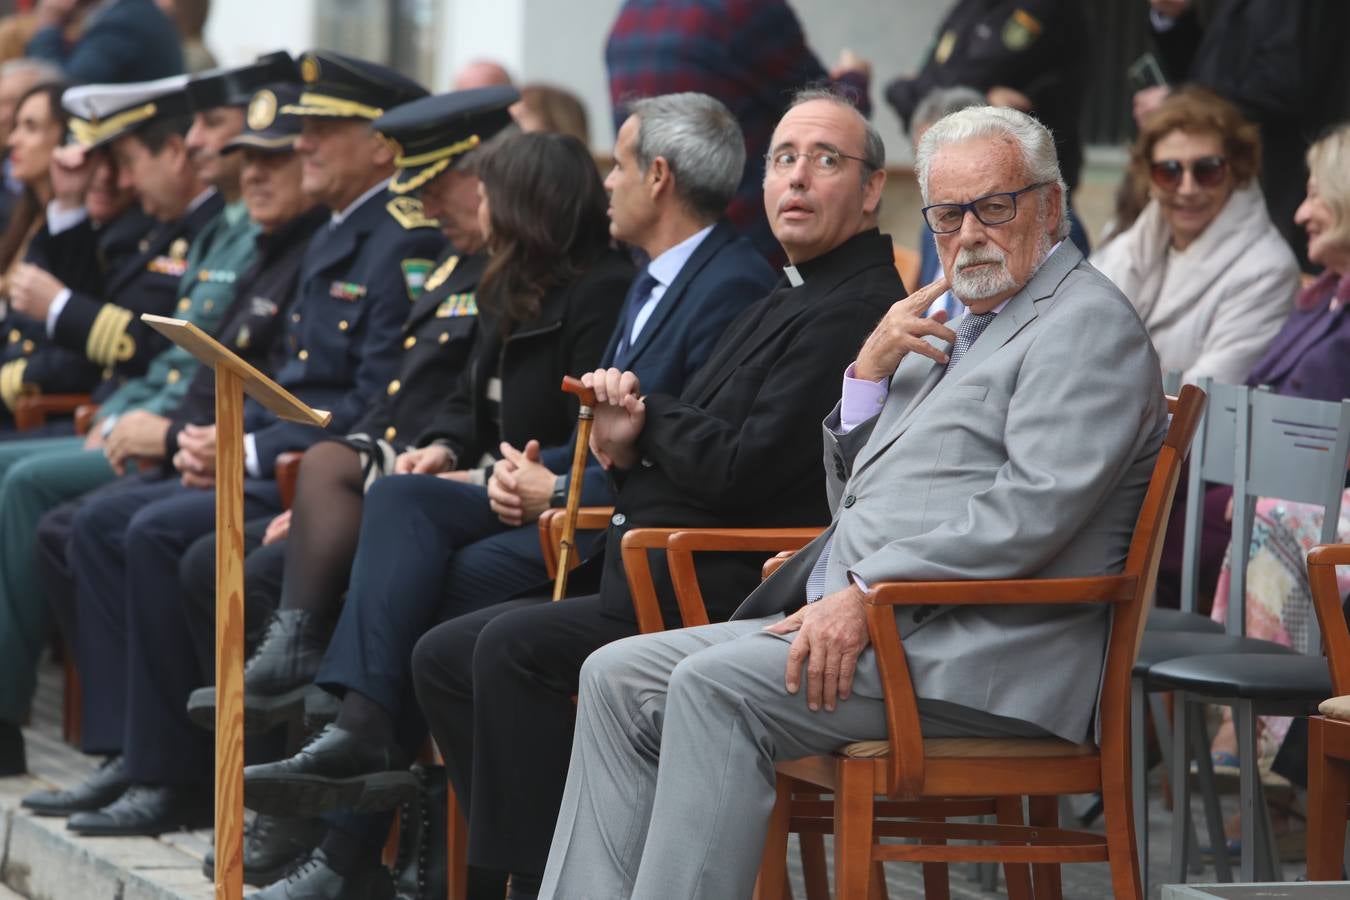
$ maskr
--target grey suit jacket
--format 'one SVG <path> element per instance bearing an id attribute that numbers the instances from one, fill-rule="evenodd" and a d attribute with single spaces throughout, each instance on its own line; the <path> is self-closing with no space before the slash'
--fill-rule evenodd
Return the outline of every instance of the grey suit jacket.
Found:
<path id="1" fill-rule="evenodd" d="M 847 434 L 837 435 L 839 408 L 824 422 L 825 466 L 834 521 L 828 530 L 757 589 L 735 613 L 739 619 L 797 608 L 804 599 L 805 581 L 826 539 L 834 541 L 826 572 L 826 594 L 845 588 L 850 571 L 866 582 L 1089 576 L 1120 571 L 1168 419 L 1156 356 L 1141 322 L 1125 297 L 1066 241 L 1053 252 L 1022 291 L 1011 300 L 952 372 L 913 352 L 901 361 L 880 414 Z M 1047 606 L 898 608 L 897 621 L 917 695 L 1030 722 L 1073 741 L 1087 737 L 1098 692 L 1109 619 L 1106 609 Z M 872 651 L 860 658 L 857 692 L 880 694 Z"/>

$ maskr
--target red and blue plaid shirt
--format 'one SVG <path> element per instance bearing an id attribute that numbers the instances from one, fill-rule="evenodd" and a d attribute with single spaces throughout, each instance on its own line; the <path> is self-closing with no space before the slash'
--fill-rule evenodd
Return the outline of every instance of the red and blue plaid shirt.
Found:
<path id="1" fill-rule="evenodd" d="M 726 216 L 769 260 L 781 261 L 783 252 L 769 229 L 762 198 L 764 159 L 774 128 L 795 91 L 808 86 L 831 86 L 851 97 L 865 114 L 870 114 L 867 78 L 853 72 L 834 82 L 806 44 L 799 21 L 785 0 L 626 0 L 610 32 L 606 53 L 616 130 L 626 117 L 625 103 L 634 99 L 687 91 L 706 93 L 724 103 L 740 123 L 746 143 L 746 166 L 739 187 Z"/>

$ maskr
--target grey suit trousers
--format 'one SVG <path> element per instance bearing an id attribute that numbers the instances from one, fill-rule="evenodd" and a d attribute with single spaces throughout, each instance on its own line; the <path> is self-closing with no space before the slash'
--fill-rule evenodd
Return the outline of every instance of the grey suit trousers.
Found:
<path id="1" fill-rule="evenodd" d="M 539 897 L 560 900 L 674 900 L 698 898 L 725 900 L 751 896 L 775 794 L 774 762 L 831 752 L 847 742 L 885 737 L 884 702 L 855 693 L 832 712 L 808 710 L 804 685 L 796 696 L 785 692 L 784 674 L 791 638 L 761 631 L 781 615 L 638 636 L 607 645 L 590 656 L 581 670 L 577 722 L 568 780 Z M 921 727 L 926 736 L 1043 736 L 1048 733 L 1034 725 L 951 704 L 919 700 Z M 881 695 L 871 649 L 864 652 L 854 684 L 871 679 L 871 693 Z"/>

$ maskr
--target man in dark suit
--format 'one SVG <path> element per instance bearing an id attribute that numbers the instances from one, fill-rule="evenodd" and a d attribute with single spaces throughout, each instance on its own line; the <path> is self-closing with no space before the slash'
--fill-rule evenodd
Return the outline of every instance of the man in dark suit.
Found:
<path id="1" fill-rule="evenodd" d="M 29 56 L 47 60 L 61 66 L 69 80 L 76 82 L 115 83 L 143 81 L 181 74 L 184 70 L 180 37 L 174 23 L 153 0 L 40 0 L 37 6 L 38 29 L 26 48 Z M 66 39 L 65 30 L 82 17 L 80 37 L 72 42 Z"/>
<path id="2" fill-rule="evenodd" d="M 248 770 L 248 802 L 261 809 L 292 808 L 290 790 L 311 773 L 326 776 L 333 747 L 348 748 L 357 764 L 388 783 L 416 784 L 404 769 L 426 731 L 412 696 L 409 662 L 415 642 L 448 608 L 475 609 L 545 582 L 546 573 L 533 520 L 548 504 L 571 451 L 567 447 L 554 462 L 536 460 L 534 441 L 521 450 L 505 446 L 506 460 L 496 466 L 491 509 L 480 487 L 474 496 L 461 484 L 426 476 L 385 479 L 368 496 L 353 576 L 333 641 L 318 672 L 310 662 L 306 678 L 345 693 L 338 725 L 293 759 Z M 678 393 L 740 310 L 768 287 L 773 275 L 751 245 L 719 220 L 744 164 L 743 136 L 722 103 L 698 93 L 639 100 L 616 145 L 616 167 L 606 182 L 611 192 L 611 234 L 641 248 L 652 259 L 626 298 L 620 325 L 602 361 L 621 360 L 663 389 Z M 333 877 L 372 879 L 384 830 L 378 825 L 341 824 L 324 844 L 324 860 L 364 859 L 362 872 Z M 404 471 L 430 474 L 454 468 L 457 444 L 428 444 L 405 456 Z M 299 654 L 277 655 L 268 668 L 293 678 L 305 668 L 294 663 Z M 509 475 L 522 476 L 500 492 L 495 483 Z M 357 728 L 345 727 L 358 713 L 363 724 Z M 437 422 L 425 434 L 440 434 Z"/>

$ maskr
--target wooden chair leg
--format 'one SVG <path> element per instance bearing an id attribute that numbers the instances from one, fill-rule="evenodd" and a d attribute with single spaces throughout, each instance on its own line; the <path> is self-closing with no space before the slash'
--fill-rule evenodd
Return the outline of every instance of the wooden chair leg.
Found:
<path id="1" fill-rule="evenodd" d="M 81 741 L 82 725 L 82 695 L 80 679 L 73 657 L 73 650 L 66 646 L 63 661 L 63 681 L 62 712 L 63 718 L 62 729 L 64 741 L 72 746 L 78 747 Z"/>
<path id="2" fill-rule="evenodd" d="M 447 784 L 447 832 L 448 900 L 467 900 L 467 824 L 452 785 Z"/>
<path id="3" fill-rule="evenodd" d="M 1034 896 L 1030 866 L 1023 864 L 1005 864 L 1004 871 L 1007 892 L 1009 900 L 1030 900 Z M 1022 802 L 1020 795 L 995 798 L 996 821 L 1001 824 L 1020 825 L 1024 824 Z"/>
<path id="4" fill-rule="evenodd" d="M 396 864 L 400 835 L 400 817 L 394 815 L 382 852 L 382 864 L 387 867 L 393 868 Z"/>
<path id="5" fill-rule="evenodd" d="M 1329 727 L 1327 721 L 1311 716 L 1308 721 L 1309 754 L 1308 759 L 1307 828 L 1307 877 L 1309 881 L 1332 881 L 1341 878 L 1342 857 L 1347 826 L 1347 804 L 1350 800 L 1350 762 L 1328 756 L 1326 752 Z"/>
<path id="6" fill-rule="evenodd" d="M 868 893 L 869 900 L 890 900 L 885 876 L 884 863 L 878 860 L 872 862 L 871 873 L 869 880 Z M 926 894 L 926 900 L 935 900 Z M 925 876 L 927 871 L 927 866 L 925 866 Z"/>
<path id="7" fill-rule="evenodd" d="M 950 900 L 950 875 L 949 866 L 944 863 L 923 863 L 922 868 L 925 900 Z M 946 844 L 945 840 L 938 838 L 933 839 L 925 839 L 923 843 L 938 844 Z M 884 887 L 884 871 L 878 862 L 878 872 Z M 944 819 L 924 819 L 921 821 L 944 822 Z"/>
<path id="8" fill-rule="evenodd" d="M 1059 900 L 1063 898 L 1060 867 L 1058 863 L 1035 864 L 1031 867 L 1034 884 L 1034 895 L 1037 900 Z M 1059 797 L 1053 796 L 1033 796 L 1028 799 L 1029 821 L 1031 825 L 1055 828 L 1059 826 Z"/>
<path id="9" fill-rule="evenodd" d="M 786 860 L 789 822 L 791 811 L 791 782 L 780 775 L 777 779 L 777 790 L 775 803 L 770 816 L 759 872 L 753 896 L 757 900 L 782 900 L 787 890 Z"/>
<path id="10" fill-rule="evenodd" d="M 1103 765 L 1102 801 L 1109 863 L 1115 900 L 1144 900 L 1138 865 L 1133 818 L 1133 809 L 1128 784 L 1128 756 L 1113 757 L 1104 753 Z"/>
<path id="11" fill-rule="evenodd" d="M 868 900 L 868 885 L 872 873 L 871 852 L 873 837 L 873 776 L 871 760 L 842 759 L 837 761 L 838 773 L 834 802 L 835 900 Z"/>
<path id="12" fill-rule="evenodd" d="M 824 835 L 817 833 L 799 833 L 798 838 L 799 843 L 806 900 L 830 900 L 831 896 L 825 850 Z"/>

